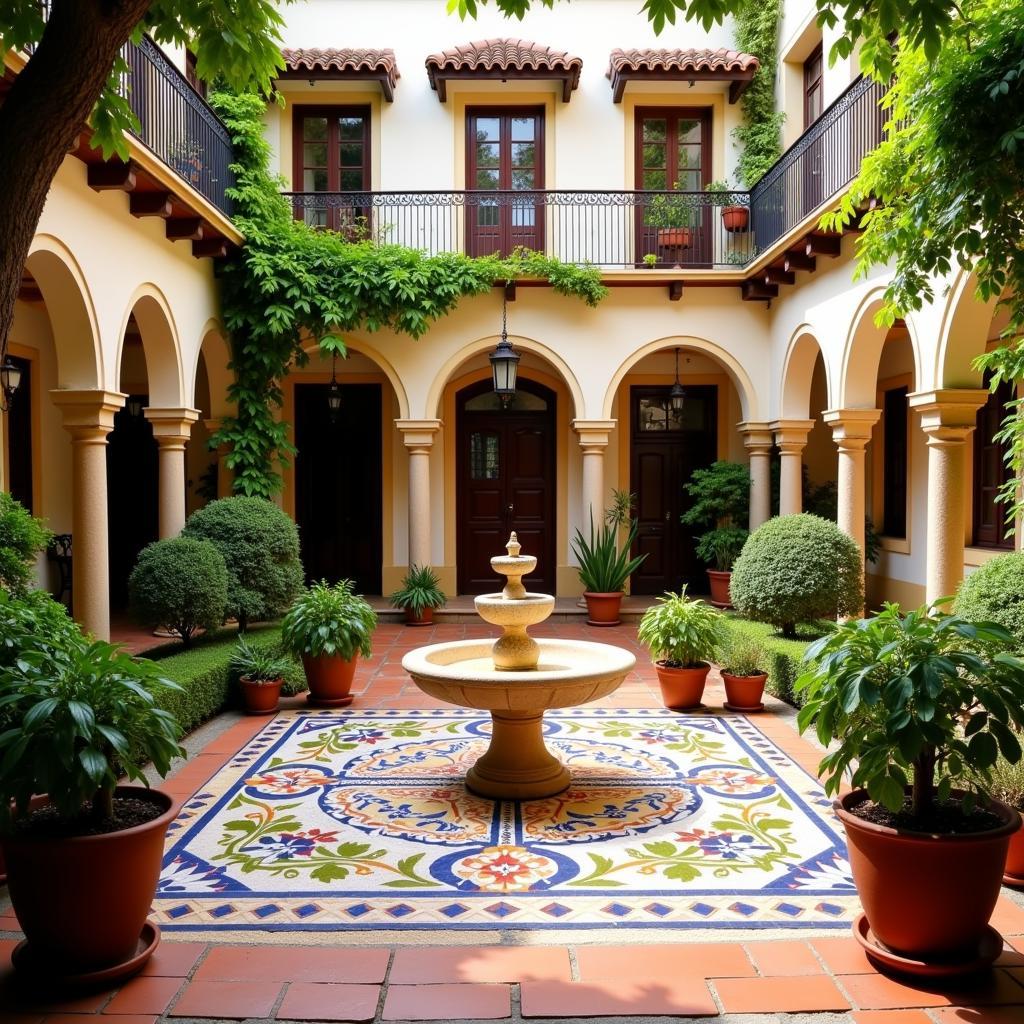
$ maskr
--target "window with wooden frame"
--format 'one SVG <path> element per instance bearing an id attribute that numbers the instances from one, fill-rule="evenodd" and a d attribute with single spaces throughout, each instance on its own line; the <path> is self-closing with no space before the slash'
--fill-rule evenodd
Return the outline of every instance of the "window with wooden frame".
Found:
<path id="1" fill-rule="evenodd" d="M 1007 404 L 1015 398 L 1014 383 L 1003 381 L 995 392 L 990 393 L 985 404 L 977 413 L 974 435 L 973 508 L 973 546 L 1011 550 L 1014 540 L 1006 535 L 1005 515 L 1007 506 L 996 500 L 1002 488 L 1010 480 L 1011 470 L 1005 460 L 1007 446 L 995 439 L 1007 414 Z"/>
<path id="2" fill-rule="evenodd" d="M 806 129 L 819 118 L 823 110 L 823 48 L 820 41 L 803 64 L 804 128 Z"/>
<path id="3" fill-rule="evenodd" d="M 365 193 L 371 189 L 371 115 L 369 106 L 299 106 L 293 107 L 293 191 L 310 193 Z M 370 230 L 369 209 L 358 201 L 346 202 L 343 197 L 336 205 L 321 209 L 298 210 L 296 214 L 312 226 L 324 227 L 362 237 Z"/>
<path id="4" fill-rule="evenodd" d="M 185 78 L 192 87 L 201 97 L 206 98 L 208 90 L 207 84 L 203 79 L 198 76 L 196 68 L 197 64 L 197 59 L 195 53 L 190 50 L 186 50 L 185 55 Z"/>
<path id="5" fill-rule="evenodd" d="M 885 389 L 883 396 L 883 463 L 882 482 L 883 486 L 881 534 L 886 537 L 904 539 L 907 535 L 907 506 L 909 461 L 908 457 L 909 425 L 908 386 Z"/>

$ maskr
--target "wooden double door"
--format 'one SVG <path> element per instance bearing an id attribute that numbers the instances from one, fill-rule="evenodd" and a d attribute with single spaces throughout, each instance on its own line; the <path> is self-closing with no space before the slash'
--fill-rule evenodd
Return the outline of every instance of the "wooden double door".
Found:
<path id="1" fill-rule="evenodd" d="M 519 380 L 515 399 L 503 410 L 489 379 L 461 390 L 457 396 L 457 582 L 459 593 L 476 594 L 499 590 L 502 584 L 490 566 L 492 556 L 504 554 L 510 531 L 516 531 L 524 553 L 537 556 L 539 566 L 525 581 L 530 590 L 554 593 L 556 568 L 555 527 L 556 425 L 556 396 L 550 389 L 529 380 Z"/>
<path id="2" fill-rule="evenodd" d="M 717 388 L 713 386 L 687 386 L 684 408 L 679 416 L 672 412 L 665 387 L 633 386 L 631 390 L 631 491 L 637 496 L 636 513 L 639 529 L 633 553 L 648 555 L 631 579 L 632 594 L 660 594 L 687 584 L 691 593 L 707 593 L 705 566 L 695 554 L 695 537 L 699 530 L 682 524 L 679 517 L 693 504 L 684 488 L 695 469 L 708 467 L 717 458 Z"/>

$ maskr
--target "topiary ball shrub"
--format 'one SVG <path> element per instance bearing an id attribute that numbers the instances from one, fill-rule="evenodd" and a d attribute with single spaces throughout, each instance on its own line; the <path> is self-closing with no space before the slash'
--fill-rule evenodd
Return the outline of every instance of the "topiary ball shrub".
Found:
<path id="1" fill-rule="evenodd" d="M 856 543 L 833 522 L 807 513 L 770 519 L 751 535 L 734 565 L 730 588 L 733 604 L 744 617 L 773 624 L 787 637 L 796 636 L 795 624 L 859 613 L 863 607 L 863 556 Z"/>
<path id="2" fill-rule="evenodd" d="M 46 546 L 52 536 L 40 520 L 34 517 L 7 492 L 0 491 L 0 586 L 16 594 L 26 594 L 34 573 L 33 560 Z"/>
<path id="3" fill-rule="evenodd" d="M 228 574 L 224 558 L 214 544 L 208 541 L 180 537 L 155 541 L 141 551 L 129 580 L 130 605 L 134 616 L 144 625 L 150 627 L 165 627 L 176 633 L 187 646 L 198 629 L 214 629 L 223 622 L 228 600 Z"/>
<path id="4" fill-rule="evenodd" d="M 1024 652 L 1024 551 L 997 556 L 987 562 L 964 579 L 955 598 L 954 613 L 971 621 L 993 621 L 1007 629 L 1015 638 L 1017 651 Z"/>
<path id="5" fill-rule="evenodd" d="M 266 499 L 238 496 L 218 500 L 191 514 L 181 536 L 213 542 L 224 558 L 228 575 L 227 617 L 237 619 L 242 631 L 250 621 L 270 620 L 281 615 L 302 588 L 303 573 L 299 555 L 298 531 L 293 521 L 278 507 Z"/>

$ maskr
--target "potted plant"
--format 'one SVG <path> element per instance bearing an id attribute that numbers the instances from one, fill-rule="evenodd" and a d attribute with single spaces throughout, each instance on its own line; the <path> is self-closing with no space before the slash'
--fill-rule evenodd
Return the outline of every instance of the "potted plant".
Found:
<path id="1" fill-rule="evenodd" d="M 642 258 L 643 265 L 648 269 L 655 269 L 658 261 L 658 257 L 656 253 L 651 252 L 645 254 Z"/>
<path id="2" fill-rule="evenodd" d="M 700 706 L 710 665 L 726 635 L 724 617 L 705 602 L 685 598 L 686 587 L 677 594 L 668 593 L 644 612 L 638 631 L 638 640 L 649 648 L 656 667 L 664 703 L 670 710 L 684 710 Z"/>
<path id="3" fill-rule="evenodd" d="M 301 658 L 310 692 L 307 697 L 308 703 L 322 707 L 348 706 L 353 700 L 350 692 L 358 656 L 368 657 L 371 653 L 371 638 L 376 625 L 376 616 L 369 604 L 355 592 L 352 580 L 342 580 L 332 586 L 325 581 L 319 581 L 298 596 L 282 620 L 282 641 L 287 652 Z"/>
<path id="4" fill-rule="evenodd" d="M 1000 753 L 1012 764 L 1022 757 L 1016 732 L 1024 723 L 1024 661 L 1012 655 L 1012 634 L 994 623 L 972 622 L 927 606 L 904 615 L 891 603 L 878 616 L 845 623 L 807 649 L 807 668 L 795 685 L 807 702 L 797 718 L 802 731 L 813 726 L 822 745 L 836 745 L 820 762 L 826 793 L 837 794 L 847 773 L 854 789 L 835 800 L 835 812 L 845 827 L 852 872 L 864 910 L 854 932 L 874 961 L 898 970 L 954 975 L 990 964 L 1001 953 L 1002 942 L 987 923 L 997 900 L 1011 835 L 1021 826 L 1019 812 L 989 796 L 992 769 Z"/>
<path id="5" fill-rule="evenodd" d="M 263 715 L 276 713 L 284 676 L 290 668 L 288 660 L 273 650 L 260 646 L 239 635 L 230 660 L 230 667 L 238 676 L 246 712 L 252 715 Z"/>
<path id="6" fill-rule="evenodd" d="M 587 606 L 588 624 L 596 626 L 611 626 L 619 624 L 621 603 L 626 582 L 630 576 L 646 558 L 646 553 L 631 558 L 630 552 L 638 534 L 638 523 L 631 519 L 624 547 L 619 548 L 617 538 L 619 525 L 616 521 L 606 522 L 596 529 L 591 516 L 589 543 L 578 528 L 571 548 L 579 564 L 579 577 L 584 587 L 584 596 Z"/>
<path id="7" fill-rule="evenodd" d="M 684 525 L 707 528 L 697 539 L 696 552 L 701 559 L 715 567 L 707 569 L 713 605 L 720 608 L 731 607 L 730 588 L 731 570 L 748 537 L 746 526 L 749 517 L 750 473 L 745 465 L 719 460 L 704 468 L 695 470 L 685 488 L 694 503 L 680 518 Z"/>
<path id="8" fill-rule="evenodd" d="M 993 769 L 992 780 L 989 790 L 991 796 L 1020 812 L 1024 812 L 1024 760 L 1012 764 L 1001 756 Z M 1017 887 L 1024 886 L 1024 827 L 1015 832 L 1010 838 L 1003 878 L 1004 884 Z"/>
<path id="9" fill-rule="evenodd" d="M 721 662 L 721 672 L 726 694 L 725 708 L 739 712 L 758 712 L 763 710 L 762 698 L 767 678 L 764 668 L 766 656 L 763 646 L 754 638 L 733 633 L 723 647 Z"/>
<path id="10" fill-rule="evenodd" d="M 697 222 L 698 212 L 694 207 L 692 199 L 684 194 L 674 195 L 670 192 L 659 192 L 653 196 L 647 207 L 645 223 L 658 228 L 657 236 L 659 248 L 677 252 L 677 260 L 680 253 L 691 246 L 693 229 Z M 679 192 L 679 182 L 674 182 L 672 191 Z"/>
<path id="11" fill-rule="evenodd" d="M 447 599 L 440 587 L 440 580 L 434 571 L 428 566 L 420 566 L 412 565 L 402 580 L 401 588 L 390 595 L 389 601 L 395 607 L 404 609 L 406 613 L 405 621 L 409 625 L 417 626 L 430 625 L 433 620 L 433 610 L 444 605 Z"/>
<path id="12" fill-rule="evenodd" d="M 731 233 L 741 233 L 749 231 L 749 206 L 741 205 L 731 201 L 738 192 L 726 180 L 710 182 L 705 188 L 706 192 L 716 197 L 717 202 L 722 204 L 722 219 L 725 230 Z"/>
<path id="13" fill-rule="evenodd" d="M 185 754 L 178 742 L 180 728 L 170 713 L 156 706 L 156 692 L 180 687 L 161 676 L 158 665 L 129 657 L 114 645 L 89 640 L 70 621 L 54 636 L 43 632 L 20 639 L 18 658 L 0 665 L 0 703 L 9 725 L 0 735 L 0 832 L 13 908 L 26 939 L 12 955 L 16 966 L 51 980 L 98 982 L 126 976 L 140 969 L 159 943 L 159 929 L 146 922 L 161 870 L 165 833 L 176 812 L 170 795 L 150 789 L 139 764 L 149 759 L 161 778 L 166 775 L 174 758 Z M 117 785 L 120 772 L 142 785 Z"/>

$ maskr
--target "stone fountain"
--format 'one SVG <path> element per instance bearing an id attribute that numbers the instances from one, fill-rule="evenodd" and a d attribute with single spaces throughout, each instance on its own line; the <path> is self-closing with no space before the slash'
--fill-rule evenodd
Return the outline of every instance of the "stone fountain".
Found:
<path id="1" fill-rule="evenodd" d="M 497 800 L 541 799 L 563 791 L 570 783 L 570 771 L 546 748 L 543 737 L 544 710 L 581 705 L 614 692 L 635 664 L 635 657 L 627 651 L 607 644 L 530 637 L 526 628 L 544 621 L 554 609 L 554 596 L 527 592 L 521 578 L 536 569 L 537 557 L 522 555 L 514 531 L 507 545 L 507 554 L 490 559 L 493 569 L 507 580 L 503 591 L 475 597 L 476 612 L 487 622 L 504 628 L 497 641 L 469 640 L 427 646 L 408 652 L 401 663 L 421 690 L 448 703 L 491 712 L 492 730 L 489 748 L 467 773 L 466 784 L 473 792 Z"/>

